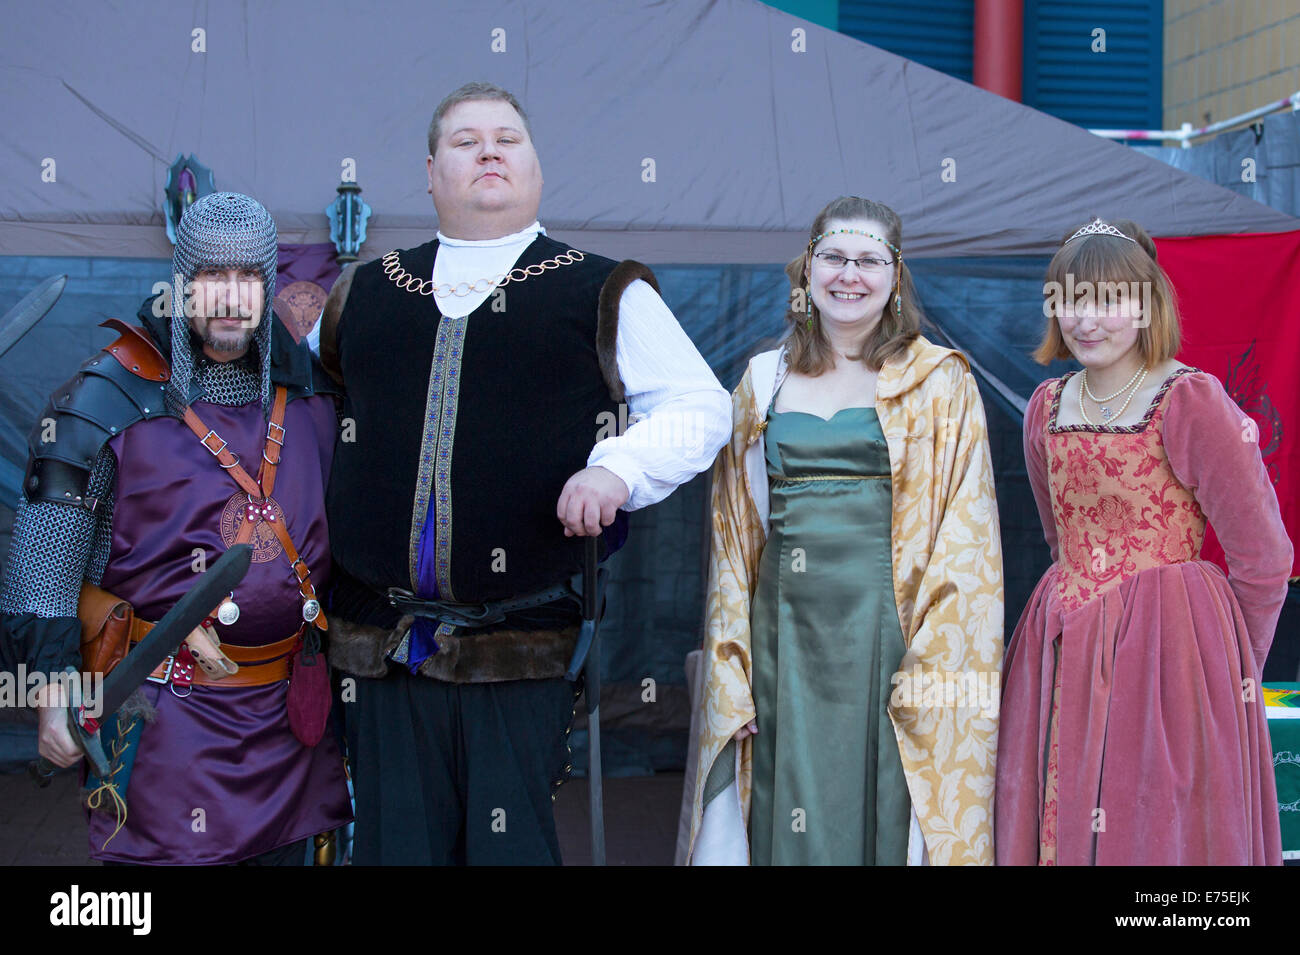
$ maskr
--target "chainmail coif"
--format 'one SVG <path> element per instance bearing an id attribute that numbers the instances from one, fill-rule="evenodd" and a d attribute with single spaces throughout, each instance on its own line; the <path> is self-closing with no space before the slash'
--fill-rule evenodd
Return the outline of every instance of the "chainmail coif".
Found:
<path id="1" fill-rule="evenodd" d="M 253 339 L 260 364 L 261 394 L 264 414 L 270 411 L 270 346 L 277 265 L 277 235 L 274 222 L 264 207 L 254 199 L 237 193 L 217 192 L 203 197 L 186 210 L 177 228 L 172 267 L 171 350 L 172 377 L 167 395 L 170 409 L 179 414 L 186 407 L 190 384 L 195 374 L 195 355 L 191 345 L 190 324 L 185 307 L 185 287 L 201 269 L 213 267 L 255 270 L 261 275 L 265 290 L 262 313 Z"/>
<path id="2" fill-rule="evenodd" d="M 184 214 L 173 259 L 172 356 L 172 384 L 197 380 L 207 402 L 235 407 L 260 400 L 265 413 L 269 408 L 271 311 L 277 262 L 275 226 L 263 207 L 252 199 L 233 193 L 216 193 L 200 199 Z M 10 552 L 0 586 L 0 613 L 33 613 L 45 617 L 75 617 L 82 579 L 98 584 L 107 565 L 111 544 L 117 467 L 114 453 L 106 446 L 100 453 L 90 475 L 88 493 L 100 501 L 95 512 L 55 502 L 19 500 Z M 225 363 L 197 357 L 183 303 L 183 286 L 201 268 L 210 266 L 256 269 L 263 277 L 267 291 L 262 317 L 247 355 Z M 176 407 L 177 393 L 169 388 L 168 401 L 178 413 L 184 409 L 184 397 Z"/>

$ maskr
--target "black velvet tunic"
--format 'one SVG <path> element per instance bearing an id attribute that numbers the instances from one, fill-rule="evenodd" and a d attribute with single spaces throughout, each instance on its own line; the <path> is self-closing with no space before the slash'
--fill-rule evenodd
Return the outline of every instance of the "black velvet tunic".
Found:
<path id="1" fill-rule="evenodd" d="M 399 288 L 380 259 L 357 268 L 336 329 L 337 363 L 347 394 L 327 502 L 334 558 L 343 572 L 377 596 L 393 586 L 417 590 L 419 541 L 427 513 L 437 522 L 436 586 L 441 599 L 472 603 L 520 595 L 561 581 L 581 570 L 582 539 L 565 537 L 554 509 L 566 480 L 584 467 L 603 423 L 619 414 L 600 369 L 596 345 L 599 295 L 616 262 L 587 253 L 582 261 L 547 269 L 494 291 L 471 315 L 455 319 L 440 315 L 436 297 Z M 350 619 L 390 627 L 396 614 L 359 594 L 335 594 L 335 604 Z M 396 253 L 400 267 L 420 281 L 432 276 L 437 241 Z M 564 245 L 539 235 L 517 260 L 516 269 L 539 265 L 567 251 Z"/>

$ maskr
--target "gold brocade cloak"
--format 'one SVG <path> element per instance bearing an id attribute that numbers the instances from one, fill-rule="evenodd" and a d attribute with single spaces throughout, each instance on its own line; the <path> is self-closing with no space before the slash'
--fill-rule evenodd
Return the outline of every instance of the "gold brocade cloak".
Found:
<path id="1" fill-rule="evenodd" d="M 994 787 L 1003 638 L 1002 562 L 996 502 L 983 405 L 964 355 L 917 337 L 904 354 L 886 363 L 878 375 L 876 411 L 887 443 L 891 467 L 894 596 L 907 649 L 888 705 L 911 798 L 931 864 L 993 864 Z M 694 773 L 688 859 L 694 854 L 701 825 L 704 784 L 712 764 L 735 732 L 756 716 L 751 687 L 750 609 L 766 535 L 767 489 L 762 435 L 767 405 L 784 370 L 784 353 L 769 352 L 754 358 L 733 395 L 733 435 L 713 466 L 712 531 L 702 668 L 701 710 L 696 714 L 698 758 Z M 747 825 L 750 809 L 752 736 L 737 746 L 736 782 L 742 818 Z"/>

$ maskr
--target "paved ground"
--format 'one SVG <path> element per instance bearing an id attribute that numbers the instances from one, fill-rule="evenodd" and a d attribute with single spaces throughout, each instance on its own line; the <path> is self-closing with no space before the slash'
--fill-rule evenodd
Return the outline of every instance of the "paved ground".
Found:
<path id="1" fill-rule="evenodd" d="M 673 865 L 683 782 L 682 773 L 664 773 L 648 777 L 630 777 L 607 779 L 604 785 L 604 809 L 608 865 Z M 586 779 L 576 779 L 563 784 L 555 801 L 557 826 L 565 862 L 570 865 L 590 865 L 589 800 Z"/>
<path id="2" fill-rule="evenodd" d="M 24 773 L 0 775 L 0 866 L 23 865 L 95 865 L 88 857 L 85 824 L 77 804 L 75 775 L 68 773 L 59 774 L 45 791 L 36 788 Z M 608 863 L 612 865 L 671 865 L 674 857 L 677 821 L 681 795 L 682 777 L 681 773 L 607 780 L 605 786 L 605 809 Z M 585 780 L 577 779 L 562 785 L 555 802 L 557 825 L 566 865 L 587 865 L 590 860 L 588 794 Z"/>

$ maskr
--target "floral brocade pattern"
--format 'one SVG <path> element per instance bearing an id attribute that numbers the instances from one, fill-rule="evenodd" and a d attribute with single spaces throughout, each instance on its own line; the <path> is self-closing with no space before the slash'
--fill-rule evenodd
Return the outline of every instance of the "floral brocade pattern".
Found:
<path id="1" fill-rule="evenodd" d="M 1048 480 L 1060 552 L 1057 596 L 1066 609 L 1071 611 L 1145 569 L 1198 559 L 1207 522 L 1192 493 L 1177 480 L 1167 458 L 1162 439 L 1162 421 L 1170 388 L 1180 375 L 1195 370 L 1180 368 L 1165 381 L 1139 425 L 1111 428 L 1055 427 L 1061 392 L 1069 376 L 1049 385 L 1050 416 L 1047 431 Z"/>

